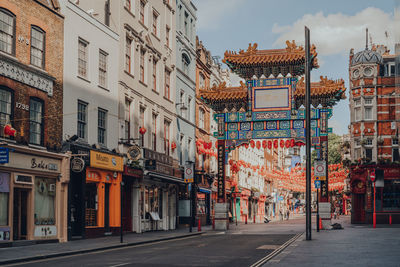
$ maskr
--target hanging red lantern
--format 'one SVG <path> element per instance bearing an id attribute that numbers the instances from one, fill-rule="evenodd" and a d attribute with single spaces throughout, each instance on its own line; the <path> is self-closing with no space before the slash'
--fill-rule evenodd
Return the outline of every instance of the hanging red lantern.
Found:
<path id="1" fill-rule="evenodd" d="M 147 131 L 145 127 L 140 127 L 139 132 L 141 135 L 144 135 L 146 132 Z"/>
<path id="2" fill-rule="evenodd" d="M 285 140 L 280 140 L 280 147 L 283 148 L 285 144 L 284 141 Z"/>
<path id="3" fill-rule="evenodd" d="M 250 145 L 253 149 L 255 147 L 255 143 L 254 140 L 252 140 L 250 141 Z"/>
<path id="4" fill-rule="evenodd" d="M 229 161 L 229 165 L 232 165 L 233 164 L 233 160 L 231 158 Z"/>
<path id="5" fill-rule="evenodd" d="M 273 142 L 274 146 L 274 148 L 277 149 L 278 147 L 278 140 L 274 140 L 274 144 Z"/>
<path id="6" fill-rule="evenodd" d="M 292 139 L 290 141 L 290 146 L 293 147 L 295 146 L 295 141 L 296 140 Z"/>
<path id="7" fill-rule="evenodd" d="M 249 148 L 249 144 L 247 142 L 245 145 L 246 150 L 247 149 Z"/>
<path id="8" fill-rule="evenodd" d="M 15 137 L 16 131 L 10 124 L 8 124 L 4 126 L 4 131 L 3 129 L 4 135 L 8 136 L 12 136 Z"/>
<path id="9" fill-rule="evenodd" d="M 177 146 L 175 142 L 173 141 L 171 144 L 171 149 L 174 150 L 175 150 Z"/>
<path id="10" fill-rule="evenodd" d="M 286 140 L 285 143 L 286 148 L 289 148 L 290 146 L 290 141 L 288 140 Z"/>
<path id="11" fill-rule="evenodd" d="M 263 139 L 262 146 L 264 149 L 267 148 L 267 142 L 268 141 L 264 140 Z"/>
<path id="12" fill-rule="evenodd" d="M 268 142 L 268 149 L 271 149 L 272 147 L 272 142 L 270 139 Z"/>
<path id="13" fill-rule="evenodd" d="M 261 142 L 259 141 L 257 141 L 256 144 L 257 149 L 260 149 L 261 147 Z"/>

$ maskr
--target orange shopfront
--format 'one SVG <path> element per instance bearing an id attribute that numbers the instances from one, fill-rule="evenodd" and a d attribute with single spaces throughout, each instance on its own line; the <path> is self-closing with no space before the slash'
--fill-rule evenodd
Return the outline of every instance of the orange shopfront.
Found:
<path id="1" fill-rule="evenodd" d="M 81 238 L 89 238 L 107 235 L 118 234 L 120 230 L 120 200 L 121 186 L 123 166 L 123 158 L 119 155 L 92 150 L 88 150 L 85 159 L 87 166 L 81 172 L 75 173 L 71 169 L 71 182 L 69 206 L 70 215 L 69 216 L 70 239 Z M 85 151 L 79 150 L 80 154 Z"/>

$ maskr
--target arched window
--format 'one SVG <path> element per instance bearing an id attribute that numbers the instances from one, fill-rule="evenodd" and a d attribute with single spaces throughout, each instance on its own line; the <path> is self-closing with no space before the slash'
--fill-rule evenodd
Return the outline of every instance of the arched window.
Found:
<path id="1" fill-rule="evenodd" d="M 16 29 L 15 20 L 15 15 L 6 9 L 0 8 L 0 51 L 13 55 L 15 55 L 15 27 Z"/>
<path id="2" fill-rule="evenodd" d="M 183 72 L 187 75 L 189 74 L 189 69 L 190 61 L 189 57 L 185 54 L 182 54 L 182 68 Z"/>
<path id="3" fill-rule="evenodd" d="M 32 26 L 31 29 L 31 64 L 38 67 L 43 68 L 44 68 L 45 64 L 45 32 L 40 28 L 36 26 Z"/>

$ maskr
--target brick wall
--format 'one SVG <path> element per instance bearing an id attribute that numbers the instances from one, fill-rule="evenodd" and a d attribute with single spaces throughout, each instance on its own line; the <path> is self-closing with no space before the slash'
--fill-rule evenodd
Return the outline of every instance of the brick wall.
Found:
<path id="1" fill-rule="evenodd" d="M 38 72 L 42 72 L 55 78 L 53 85 L 53 95 L 49 96 L 43 91 L 0 75 L 0 85 L 9 88 L 14 94 L 14 99 L 12 104 L 14 117 L 13 127 L 17 130 L 17 134 L 16 138 L 17 142 L 25 144 L 29 142 L 29 111 L 16 108 L 16 102 L 28 105 L 31 97 L 39 98 L 44 104 L 44 124 L 43 145 L 52 150 L 57 150 L 61 148 L 62 132 L 63 90 L 63 25 L 64 21 L 63 16 L 49 6 L 33 0 L 1 0 L 0 7 L 12 12 L 15 16 L 16 32 L 15 56 L 9 56 L 15 60 L 26 65 L 27 69 Z M 39 27 L 45 32 L 45 65 L 43 70 L 30 65 L 30 54 L 31 26 L 33 25 Z"/>

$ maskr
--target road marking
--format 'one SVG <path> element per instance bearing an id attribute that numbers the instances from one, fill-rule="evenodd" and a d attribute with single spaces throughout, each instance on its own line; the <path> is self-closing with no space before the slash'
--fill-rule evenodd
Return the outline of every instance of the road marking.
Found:
<path id="1" fill-rule="evenodd" d="M 256 249 L 270 250 L 274 250 L 280 247 L 279 245 L 263 245 L 257 248 Z"/>
<path id="2" fill-rule="evenodd" d="M 274 251 L 258 261 L 250 266 L 251 267 L 259 267 L 261 266 L 273 258 L 292 243 L 298 239 L 299 237 L 303 235 L 303 233 L 299 233 L 279 247 L 280 248 L 275 249 Z"/>
<path id="3" fill-rule="evenodd" d="M 131 263 L 120 263 L 122 264 L 112 265 L 109 267 L 117 267 L 127 265 Z"/>

